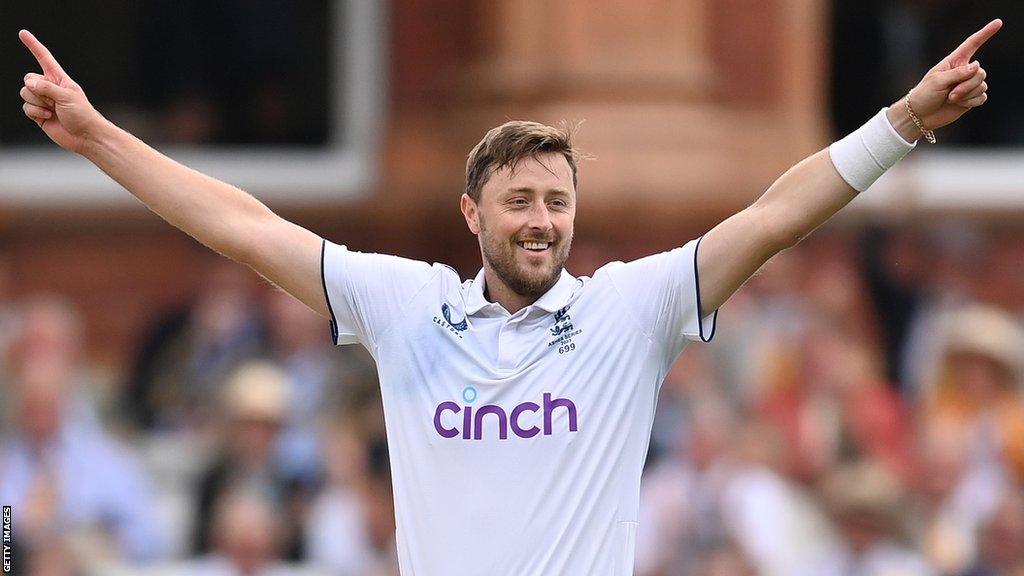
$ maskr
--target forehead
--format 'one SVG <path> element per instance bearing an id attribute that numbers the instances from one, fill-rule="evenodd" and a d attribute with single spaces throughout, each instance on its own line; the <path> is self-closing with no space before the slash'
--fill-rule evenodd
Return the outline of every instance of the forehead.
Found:
<path id="1" fill-rule="evenodd" d="M 540 155 L 523 159 L 511 169 L 506 167 L 493 172 L 483 187 L 484 191 L 490 190 L 495 193 L 499 193 L 512 189 L 528 188 L 540 191 L 558 190 L 574 191 L 572 171 L 565 157 L 559 153 L 545 153 Z"/>

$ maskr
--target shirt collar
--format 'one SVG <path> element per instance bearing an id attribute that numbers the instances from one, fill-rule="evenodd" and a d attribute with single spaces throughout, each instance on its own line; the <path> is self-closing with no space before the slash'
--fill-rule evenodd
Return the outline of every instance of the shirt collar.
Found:
<path id="1" fill-rule="evenodd" d="M 565 306 L 573 292 L 577 279 L 563 268 L 557 282 L 535 302 L 531 305 L 549 312 L 554 312 Z M 485 277 L 484 269 L 481 269 L 471 283 L 466 299 L 465 310 L 468 315 L 474 315 L 486 307 L 491 306 L 501 307 L 500 305 L 490 302 L 484 297 Z"/>

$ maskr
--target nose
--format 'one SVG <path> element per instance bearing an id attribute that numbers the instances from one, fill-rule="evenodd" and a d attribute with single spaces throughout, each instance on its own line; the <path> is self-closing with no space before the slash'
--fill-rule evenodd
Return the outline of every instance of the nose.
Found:
<path id="1" fill-rule="evenodd" d="M 530 211 L 529 218 L 527 223 L 528 227 L 534 230 L 538 230 L 546 233 L 553 229 L 550 213 L 549 209 L 545 203 L 536 203 Z"/>

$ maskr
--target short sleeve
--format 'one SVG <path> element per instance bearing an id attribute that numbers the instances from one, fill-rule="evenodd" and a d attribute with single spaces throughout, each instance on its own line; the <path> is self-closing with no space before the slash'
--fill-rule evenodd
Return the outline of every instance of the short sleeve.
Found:
<path id="1" fill-rule="evenodd" d="M 605 268 L 614 286 L 622 298 L 630 315 L 639 323 L 642 331 L 649 337 L 660 342 L 664 342 L 673 350 L 681 350 L 687 340 L 708 342 L 713 338 L 717 316 L 717 310 L 701 317 L 700 293 L 696 257 L 700 239 L 695 239 L 677 249 L 649 256 L 627 263 L 617 262 L 609 264 Z"/>
<path id="2" fill-rule="evenodd" d="M 350 251 L 346 247 L 323 240 L 321 266 L 322 280 L 331 318 L 332 337 L 335 345 L 361 343 L 372 351 L 412 298 L 428 283 L 436 271 L 427 263 L 394 256 Z"/>

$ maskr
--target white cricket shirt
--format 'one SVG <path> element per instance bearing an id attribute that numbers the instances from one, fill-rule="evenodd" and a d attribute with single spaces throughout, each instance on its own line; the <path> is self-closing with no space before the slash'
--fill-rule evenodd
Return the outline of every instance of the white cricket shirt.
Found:
<path id="1" fill-rule="evenodd" d="M 607 264 L 590 277 L 575 278 L 567 272 L 536 303 L 512 314 L 483 297 L 484 274 L 463 283 L 453 268 L 384 255 L 361 253 L 324 241 L 322 271 L 335 344 L 362 343 L 377 361 L 385 415 L 396 510 L 398 556 L 403 576 L 549 576 L 558 575 L 621 576 L 632 575 L 641 473 L 648 447 L 657 394 L 665 374 L 689 340 L 711 340 L 717 312 L 700 319 L 696 257 L 697 239 L 678 249 L 629 262 Z"/>

